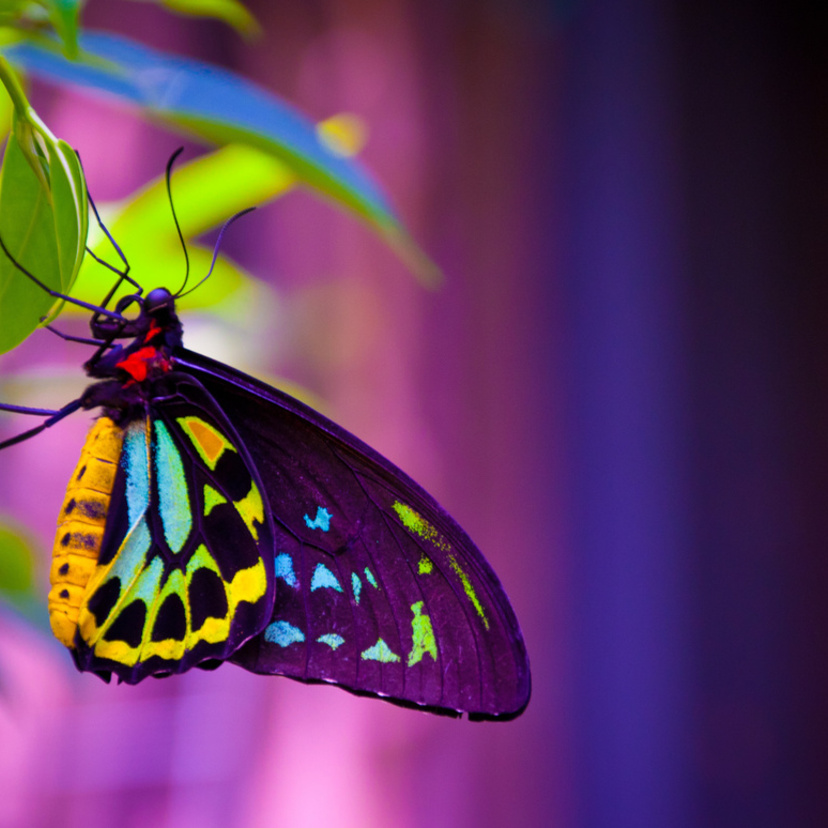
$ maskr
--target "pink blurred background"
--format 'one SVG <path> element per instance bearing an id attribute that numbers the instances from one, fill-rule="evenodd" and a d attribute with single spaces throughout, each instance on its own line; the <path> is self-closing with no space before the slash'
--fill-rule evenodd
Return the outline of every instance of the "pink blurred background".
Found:
<path id="1" fill-rule="evenodd" d="M 799 12 L 781 4 L 507 0 L 250 2 L 267 35 L 249 45 L 219 24 L 172 17 L 148 4 L 91 0 L 84 22 L 235 69 L 287 98 L 316 120 L 344 111 L 364 117 L 371 135 L 362 157 L 393 199 L 412 234 L 447 273 L 445 288 L 428 293 L 365 227 L 306 193 L 294 193 L 233 226 L 227 249 L 275 291 L 274 317 L 248 364 L 299 383 L 323 400 L 326 412 L 395 461 L 433 492 L 477 541 L 504 582 L 523 627 L 533 667 L 533 698 L 524 716 L 509 724 L 478 724 L 433 717 L 324 688 L 253 676 L 233 666 L 125 688 L 77 674 L 59 644 L 0 616 L 0 826 L 281 826 L 622 827 L 828 825 L 828 600 L 828 398 L 825 377 L 828 298 L 828 30 L 824 11 Z M 117 200 L 159 173 L 180 138 L 105 103 L 34 84 L 33 101 L 49 126 L 80 149 L 95 199 Z M 26 524 L 42 543 L 44 584 L 55 518 L 89 421 L 78 415 L 0 458 L 0 507 Z M 3 371 L 50 369 L 60 358 L 79 366 L 84 350 L 40 333 L 1 363 Z M 59 405 L 84 385 L 78 370 L 76 381 L 38 389 L 32 404 Z"/>

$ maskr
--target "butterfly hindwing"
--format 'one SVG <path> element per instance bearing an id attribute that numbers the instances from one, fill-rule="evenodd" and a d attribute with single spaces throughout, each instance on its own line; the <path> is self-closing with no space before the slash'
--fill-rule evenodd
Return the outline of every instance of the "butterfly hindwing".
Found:
<path id="1" fill-rule="evenodd" d="M 527 704 L 530 686 L 528 662 L 517 622 L 497 577 L 464 531 L 410 478 L 356 438 L 297 401 L 226 366 L 183 351 L 177 361 L 217 399 L 255 460 L 274 521 L 276 592 L 273 613 L 266 627 L 230 658 L 254 672 L 286 675 L 305 681 L 333 682 L 353 691 L 438 710 L 465 712 L 476 718 L 516 716 Z"/>
<path id="2" fill-rule="evenodd" d="M 220 409 L 199 384 L 186 375 L 172 374 L 166 383 L 172 390 L 149 403 L 146 416 L 125 425 L 123 446 L 98 563 L 88 585 L 85 604 L 81 608 L 74 656 L 82 669 L 116 673 L 124 681 L 135 683 L 150 674 L 181 672 L 197 664 L 224 659 L 265 626 L 272 613 L 274 575 L 273 530 L 269 512 L 263 503 L 261 481 L 248 451 Z"/>

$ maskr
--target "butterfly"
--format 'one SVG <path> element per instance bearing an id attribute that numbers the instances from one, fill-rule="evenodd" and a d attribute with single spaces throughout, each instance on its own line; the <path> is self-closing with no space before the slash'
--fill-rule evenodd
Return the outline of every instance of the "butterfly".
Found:
<path id="1" fill-rule="evenodd" d="M 525 709 L 530 696 L 530 670 L 520 627 L 501 584 L 477 547 L 440 505 L 410 477 L 356 437 L 293 397 L 225 364 L 185 349 L 175 301 L 184 294 L 157 287 L 146 295 L 128 273 L 126 259 L 110 237 L 127 268 L 117 273 L 138 289 L 108 310 L 114 288 L 100 306 L 81 304 L 92 311 L 90 343 L 96 350 L 83 366 L 93 381 L 80 397 L 55 412 L 0 406 L 47 417 L 39 426 L 0 444 L 1 449 L 32 436 L 78 410 L 99 410 L 69 482 L 54 543 L 48 606 L 53 633 L 70 651 L 78 669 L 131 684 L 198 668 L 213 669 L 227 660 L 255 673 L 287 676 L 308 683 L 327 682 L 356 693 L 438 713 L 481 719 L 512 719 Z"/>

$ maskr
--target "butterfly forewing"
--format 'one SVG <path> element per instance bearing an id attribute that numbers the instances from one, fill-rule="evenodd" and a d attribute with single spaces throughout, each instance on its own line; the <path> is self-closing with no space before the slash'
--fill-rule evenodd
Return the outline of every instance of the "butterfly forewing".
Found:
<path id="1" fill-rule="evenodd" d="M 243 442 L 205 390 L 186 375 L 173 375 L 167 380 L 170 392 L 150 403 L 146 417 L 129 422 L 124 429 L 123 448 L 97 568 L 89 582 L 85 604 L 81 608 L 75 655 L 80 668 L 115 674 L 132 684 L 150 674 L 181 672 L 201 662 L 225 659 L 252 635 L 260 631 L 271 618 L 273 598 L 273 530 L 269 512 L 264 503 L 260 478 Z"/>
<path id="2" fill-rule="evenodd" d="M 220 403 L 256 461 L 274 519 L 276 596 L 270 624 L 232 656 L 232 660 L 256 672 L 288 675 L 301 680 L 334 682 L 354 691 L 439 710 L 465 712 L 476 717 L 512 716 L 522 711 L 530 696 L 528 662 L 517 622 L 499 581 L 467 535 L 415 482 L 351 435 L 293 399 L 211 360 L 183 351 L 180 361 Z"/>

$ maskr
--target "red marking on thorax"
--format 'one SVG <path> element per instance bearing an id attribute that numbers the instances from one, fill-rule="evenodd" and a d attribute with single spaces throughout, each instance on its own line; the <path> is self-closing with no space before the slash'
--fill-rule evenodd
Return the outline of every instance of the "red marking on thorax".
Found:
<path id="1" fill-rule="evenodd" d="M 130 375 L 132 379 L 128 382 L 141 382 L 145 381 L 151 368 L 160 369 L 161 373 L 171 370 L 171 361 L 161 355 L 155 347 L 149 346 L 139 349 L 120 362 L 116 366 Z"/>
<path id="2" fill-rule="evenodd" d="M 162 330 L 155 319 L 151 319 L 150 327 L 145 336 L 144 341 L 146 343 L 150 342 L 155 336 L 162 332 Z"/>

